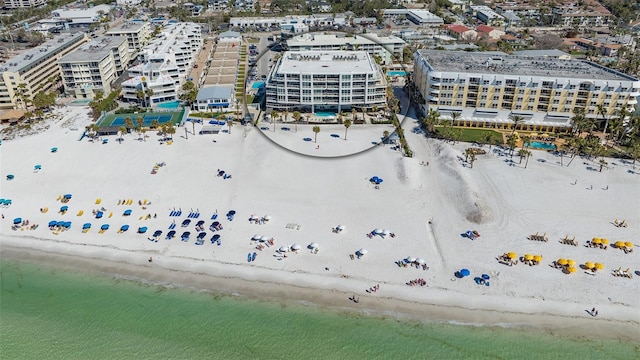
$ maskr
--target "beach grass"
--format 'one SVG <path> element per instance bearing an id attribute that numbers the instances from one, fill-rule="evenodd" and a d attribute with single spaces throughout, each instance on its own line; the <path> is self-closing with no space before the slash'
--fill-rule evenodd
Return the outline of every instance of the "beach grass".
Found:
<path id="1" fill-rule="evenodd" d="M 469 142 L 473 143 L 475 142 L 480 143 L 484 143 L 486 138 L 487 134 L 491 134 L 494 139 L 502 139 L 502 134 L 497 131 L 489 129 L 458 128 L 453 128 L 457 131 L 460 131 L 460 137 L 455 139 L 464 142 Z M 443 126 L 436 126 L 436 131 L 441 135 L 444 128 Z"/>

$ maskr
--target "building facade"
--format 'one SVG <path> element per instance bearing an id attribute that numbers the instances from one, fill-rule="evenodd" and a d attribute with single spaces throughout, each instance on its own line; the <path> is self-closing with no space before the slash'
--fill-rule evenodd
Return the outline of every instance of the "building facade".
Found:
<path id="1" fill-rule="evenodd" d="M 149 22 L 131 21 L 110 29 L 104 34 L 107 36 L 124 37 L 127 39 L 128 47 L 130 52 L 135 52 L 141 49 L 150 41 L 151 35 L 151 28 Z"/>
<path id="2" fill-rule="evenodd" d="M 297 36 L 286 41 L 289 51 L 350 51 L 359 50 L 368 52 L 372 56 L 380 58 L 382 64 L 389 65 L 396 59 L 402 60 L 403 55 L 403 51 L 406 46 L 406 42 L 400 38 L 395 36 L 380 36 L 376 34 L 363 34 L 347 36 L 343 33 L 337 34 L 321 34 L 311 33 Z"/>
<path id="3" fill-rule="evenodd" d="M 354 109 L 370 109 L 374 106 L 384 107 L 386 103 L 386 76 L 368 53 L 363 51 L 308 51 L 304 52 L 287 52 L 280 58 L 272 69 L 266 81 L 266 104 L 269 109 L 310 112 L 325 111 L 339 112 Z"/>
<path id="4" fill-rule="evenodd" d="M 13 9 L 20 8 L 37 7 L 46 5 L 47 1 L 48 0 L 4 0 L 4 5 L 6 8 Z"/>
<path id="5" fill-rule="evenodd" d="M 186 80 L 203 46 L 203 41 L 201 35 L 201 26 L 193 23 L 171 23 L 164 27 L 162 32 L 139 52 L 138 59 L 141 63 L 130 68 L 128 72 L 130 78 L 122 83 L 122 96 L 126 101 L 138 103 L 143 106 L 151 106 L 163 102 L 177 100 L 181 86 Z"/>
<path id="6" fill-rule="evenodd" d="M 73 52 L 63 57 L 59 61 L 65 93 L 80 99 L 93 99 L 97 90 L 101 90 L 106 95 L 112 91 L 111 85 L 125 70 L 129 60 L 127 41 L 124 37 L 102 37 L 85 44 Z"/>
<path id="7" fill-rule="evenodd" d="M 51 80 L 60 76 L 60 70 L 58 64 L 58 60 L 76 49 L 89 40 L 82 31 L 74 34 L 66 34 L 59 36 L 25 52 L 9 60 L 0 66 L 0 109 L 22 109 L 27 107 L 24 101 L 30 102 L 35 94 L 41 90 L 48 91 L 56 85 Z"/>
<path id="8" fill-rule="evenodd" d="M 513 123 L 508 117 L 515 115 L 522 116 L 525 120 L 522 129 L 536 131 L 567 131 L 572 125 L 571 120 L 577 107 L 584 109 L 586 117 L 604 121 L 596 107 L 603 104 L 609 117 L 623 107 L 632 111 L 640 94 L 640 81 L 632 77 L 587 61 L 554 59 L 546 57 L 534 57 L 463 52 L 456 51 L 420 50 L 415 53 L 413 80 L 416 87 L 418 101 L 423 115 L 432 110 L 438 111 L 443 119 L 451 119 L 454 112 L 460 115 L 455 125 L 476 127 L 509 128 Z"/>
<path id="9" fill-rule="evenodd" d="M 483 5 L 478 6 L 470 6 L 475 14 L 476 18 L 481 21 L 485 24 L 491 26 L 501 26 L 505 23 L 505 18 L 487 6 Z"/>
<path id="10" fill-rule="evenodd" d="M 209 86 L 201 88 L 198 92 L 196 100 L 193 106 L 194 110 L 202 112 L 224 112 L 233 110 L 236 104 L 234 103 L 233 96 L 233 88 L 229 86 Z"/>
<path id="11" fill-rule="evenodd" d="M 58 9 L 51 12 L 52 19 L 61 19 L 68 20 L 70 28 L 89 27 L 91 24 L 98 23 L 102 17 L 109 13 L 113 6 L 103 4 L 83 9 Z"/>

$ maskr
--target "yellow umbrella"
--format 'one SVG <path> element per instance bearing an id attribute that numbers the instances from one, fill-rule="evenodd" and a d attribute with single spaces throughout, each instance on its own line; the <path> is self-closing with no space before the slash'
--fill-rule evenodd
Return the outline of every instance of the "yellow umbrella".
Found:
<path id="1" fill-rule="evenodd" d="M 592 241 L 592 243 L 596 244 L 600 244 L 601 243 L 601 239 L 599 238 L 593 238 Z"/>
<path id="2" fill-rule="evenodd" d="M 534 256 L 533 258 L 533 255 L 529 254 L 525 254 L 524 257 L 524 258 L 526 261 L 530 261 L 533 260 Z"/>
<path id="3" fill-rule="evenodd" d="M 570 267 L 574 267 L 576 264 L 575 260 L 573 260 L 569 259 L 568 261 L 567 259 L 567 263 Z"/>
<path id="4" fill-rule="evenodd" d="M 544 137 L 545 137 L 545 138 L 550 136 L 551 135 L 545 133 L 540 136 Z"/>
<path id="5" fill-rule="evenodd" d="M 565 266 L 569 263 L 568 262 L 566 259 L 562 258 L 561 258 L 556 262 L 559 264 L 563 266 Z"/>
<path id="6" fill-rule="evenodd" d="M 509 252 L 508 254 L 507 252 L 507 256 L 511 259 L 513 259 L 517 258 L 517 254 L 513 252 Z"/>
<path id="7" fill-rule="evenodd" d="M 574 273 L 578 270 L 576 268 L 571 266 L 572 267 L 568 267 L 567 270 L 570 273 Z"/>
<path id="8" fill-rule="evenodd" d="M 601 239 L 601 243 L 604 245 L 608 245 L 609 243 L 610 242 L 606 239 Z"/>
<path id="9" fill-rule="evenodd" d="M 588 269 L 591 269 L 595 267 L 594 263 L 590 262 L 585 262 L 584 266 Z"/>
<path id="10" fill-rule="evenodd" d="M 616 241 L 614 245 L 616 246 L 614 247 L 620 248 L 625 247 L 625 243 L 621 241 Z"/>
<path id="11" fill-rule="evenodd" d="M 532 137 L 536 137 L 540 134 L 536 133 L 530 133 L 529 135 Z"/>
<path id="12" fill-rule="evenodd" d="M 594 265 L 596 269 L 600 270 L 604 269 L 604 265 L 601 263 L 595 263 Z"/>
<path id="13" fill-rule="evenodd" d="M 540 255 L 535 255 L 534 257 L 533 255 L 533 260 L 537 262 L 541 262 L 542 260 L 542 256 Z"/>
<path id="14" fill-rule="evenodd" d="M 631 242 L 625 242 L 624 245 L 629 248 L 631 248 L 635 245 Z"/>

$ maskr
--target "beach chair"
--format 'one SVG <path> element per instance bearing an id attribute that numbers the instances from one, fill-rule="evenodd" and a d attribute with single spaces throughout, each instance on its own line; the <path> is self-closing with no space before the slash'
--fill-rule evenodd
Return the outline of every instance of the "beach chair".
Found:
<path id="1" fill-rule="evenodd" d="M 85 211 L 81 210 L 77 213 L 77 216 L 82 216 L 84 212 Z"/>
<path id="2" fill-rule="evenodd" d="M 620 276 L 621 274 L 621 268 L 620 266 L 617 270 L 613 270 L 613 272 L 612 272 L 614 276 Z"/>

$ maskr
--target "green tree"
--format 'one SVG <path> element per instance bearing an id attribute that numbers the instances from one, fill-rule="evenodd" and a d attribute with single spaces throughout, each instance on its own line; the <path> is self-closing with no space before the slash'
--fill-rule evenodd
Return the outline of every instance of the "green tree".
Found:
<path id="1" fill-rule="evenodd" d="M 279 115 L 278 111 L 272 110 L 270 116 L 271 114 L 271 120 L 273 124 L 273 130 L 275 133 L 276 129 L 276 120 Z"/>
<path id="2" fill-rule="evenodd" d="M 348 129 L 351 125 L 351 120 L 347 119 L 344 122 L 345 130 L 345 134 L 344 139 L 347 140 L 347 131 Z"/>
<path id="3" fill-rule="evenodd" d="M 476 153 L 472 151 L 470 155 L 469 156 L 469 160 L 470 168 L 473 168 L 473 165 L 477 157 Z"/>
<path id="4" fill-rule="evenodd" d="M 160 125 L 158 120 L 157 119 L 153 119 L 155 120 L 152 120 L 151 124 L 151 128 L 153 129 L 157 129 L 159 126 Z"/>
<path id="5" fill-rule="evenodd" d="M 125 125 L 127 129 L 127 131 L 134 128 L 134 126 L 133 121 L 131 117 L 126 117 L 124 120 Z"/>
<path id="6" fill-rule="evenodd" d="M 519 124 L 523 123 L 524 121 L 524 117 L 519 115 L 514 115 L 513 113 L 511 114 L 508 117 L 513 123 L 511 135 L 512 138 Z"/>
<path id="7" fill-rule="evenodd" d="M 317 135 L 321 130 L 320 126 L 316 126 L 318 125 L 314 126 L 313 127 L 312 129 L 314 133 L 314 142 L 317 142 Z"/>
<path id="8" fill-rule="evenodd" d="M 456 123 L 461 116 L 461 112 L 457 111 L 453 111 L 452 113 L 451 111 L 451 123 L 453 127 L 454 125 L 455 127 Z"/>
<path id="9" fill-rule="evenodd" d="M 119 129 L 121 135 L 121 139 L 120 143 L 122 143 L 122 139 L 123 140 L 125 139 L 123 138 L 124 134 L 128 131 L 126 126 L 120 126 Z"/>
<path id="10" fill-rule="evenodd" d="M 604 166 L 605 168 L 608 164 L 608 162 L 604 159 L 600 159 L 599 164 L 599 172 L 602 172 L 603 168 Z"/>
<path id="11" fill-rule="evenodd" d="M 516 146 L 516 141 L 517 141 L 515 136 L 510 136 L 507 140 L 507 144 L 510 150 L 510 157 L 513 157 L 513 152 Z"/>

